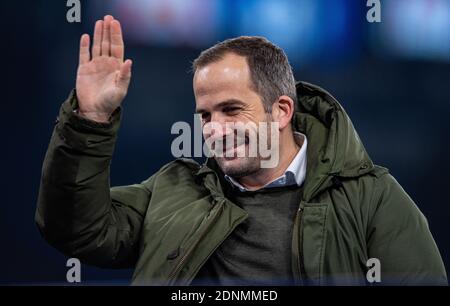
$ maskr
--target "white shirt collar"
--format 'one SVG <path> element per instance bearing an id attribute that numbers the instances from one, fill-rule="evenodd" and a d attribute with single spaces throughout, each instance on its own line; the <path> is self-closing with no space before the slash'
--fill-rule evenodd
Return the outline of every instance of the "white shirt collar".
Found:
<path id="1" fill-rule="evenodd" d="M 300 149 L 294 158 L 285 171 L 283 175 L 275 179 L 267 184 L 261 188 L 266 188 L 295 185 L 301 186 L 306 178 L 307 156 L 306 158 L 307 146 L 307 136 L 299 132 L 294 132 L 294 137 L 297 144 L 301 145 Z M 243 186 L 233 178 L 225 174 L 225 178 L 234 185 L 238 187 L 240 191 L 248 191 L 248 189 Z M 301 144 L 301 141 L 303 137 L 303 144 Z"/>

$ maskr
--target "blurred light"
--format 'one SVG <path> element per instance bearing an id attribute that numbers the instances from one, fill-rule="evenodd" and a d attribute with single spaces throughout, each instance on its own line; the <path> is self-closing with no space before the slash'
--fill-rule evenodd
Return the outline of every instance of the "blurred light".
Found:
<path id="1" fill-rule="evenodd" d="M 155 46 L 190 46 L 200 48 L 205 48 L 221 40 L 242 35 L 253 35 L 264 36 L 285 50 L 290 60 L 294 65 L 308 61 L 338 61 L 344 56 L 353 55 L 353 47 L 355 43 L 353 12 L 361 6 L 358 2 L 343 0 L 191 0 L 136 0 L 132 1 L 122 0 L 111 0 L 106 4 L 93 1 L 92 10 L 97 18 L 108 11 L 121 20 L 127 39 Z"/>
<path id="2" fill-rule="evenodd" d="M 443 59 L 450 60 L 450 1 L 446 0 L 397 0 L 395 1 L 383 2 L 382 13 L 382 20 L 378 29 L 374 34 L 373 48 L 377 51 L 410 58 Z"/>
<path id="3" fill-rule="evenodd" d="M 129 39 L 136 41 L 153 45 L 170 46 L 178 46 L 182 45 L 191 46 L 204 46 L 214 40 L 219 29 L 220 11 L 218 7 L 219 1 L 209 0 L 135 0 L 131 1 L 121 0 L 112 0 L 101 4 L 95 3 L 95 11 L 109 11 L 121 21 L 124 31 Z"/>
<path id="4" fill-rule="evenodd" d="M 325 0 L 320 1 L 314 0 L 240 0 L 237 7 L 236 18 L 237 35 L 259 35 L 264 36 L 284 49 L 292 62 L 296 63 L 317 59 L 323 60 L 324 55 L 329 51 L 329 47 L 333 48 L 334 60 L 339 60 L 339 57 L 352 52 L 351 48 L 353 37 L 351 29 L 351 21 L 348 12 L 351 8 L 356 9 L 356 6 L 351 7 L 350 2 L 339 0 Z"/>

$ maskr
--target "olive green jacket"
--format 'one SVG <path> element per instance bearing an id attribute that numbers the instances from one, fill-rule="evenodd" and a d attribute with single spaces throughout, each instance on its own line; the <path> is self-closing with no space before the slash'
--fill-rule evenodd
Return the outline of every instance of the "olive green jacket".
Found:
<path id="1" fill-rule="evenodd" d="M 133 284 L 164 285 L 188 285 L 208 258 L 236 227 L 247 218 L 247 212 L 225 197 L 223 175 L 212 159 L 201 165 L 190 159 L 178 159 L 171 162 L 140 184 L 109 188 L 110 165 L 120 122 L 120 107 L 113 115 L 110 123 L 96 123 L 82 118 L 72 111 L 77 107 L 76 95 L 74 91 L 62 106 L 44 161 L 36 215 L 36 222 L 42 234 L 50 244 L 68 256 L 79 258 L 84 263 L 110 268 L 134 267 Z M 374 165 L 368 155 L 344 109 L 331 95 L 319 87 L 300 81 L 297 85 L 299 101 L 295 119 L 296 129 L 308 136 L 308 166 L 302 199 L 298 199 L 299 206 L 294 224 L 291 250 L 281 252 L 291 252 L 293 273 L 298 284 L 327 285 L 367 284 L 366 274 L 372 266 L 367 264 L 371 257 L 379 260 L 381 271 L 381 284 L 447 284 L 445 269 L 437 247 L 429 230 L 426 218 L 386 168 Z"/>

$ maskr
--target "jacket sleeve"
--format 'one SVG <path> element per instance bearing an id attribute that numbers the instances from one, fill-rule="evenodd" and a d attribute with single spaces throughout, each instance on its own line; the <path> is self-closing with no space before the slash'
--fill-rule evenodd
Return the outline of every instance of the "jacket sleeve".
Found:
<path id="1" fill-rule="evenodd" d="M 137 258 L 139 236 L 144 217 L 151 195 L 152 178 L 140 184 L 110 188 L 109 179 L 110 165 L 120 121 L 120 107 L 112 116 L 110 123 L 98 123 L 82 118 L 73 112 L 77 104 L 75 91 L 72 92 L 67 101 L 62 104 L 43 165 L 35 220 L 42 235 L 50 244 L 68 256 L 77 258 L 85 263 L 103 267 L 121 268 L 134 266 Z"/>
<path id="2" fill-rule="evenodd" d="M 446 271 L 437 246 L 428 227 L 427 220 L 416 205 L 395 179 L 389 174 L 385 174 L 378 179 L 372 200 L 374 210 L 372 219 L 368 229 L 368 252 L 369 258 L 379 258 L 381 269 L 381 285 L 447 285 Z"/>

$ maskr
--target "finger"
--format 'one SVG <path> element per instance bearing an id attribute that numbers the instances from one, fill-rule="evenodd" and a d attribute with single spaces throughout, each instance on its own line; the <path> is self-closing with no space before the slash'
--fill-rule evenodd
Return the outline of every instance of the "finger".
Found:
<path id="1" fill-rule="evenodd" d="M 129 59 L 128 59 L 122 64 L 118 77 L 118 86 L 126 90 L 128 87 L 130 82 L 131 76 L 132 61 Z"/>
<path id="2" fill-rule="evenodd" d="M 88 34 L 83 34 L 80 39 L 80 45 L 79 64 L 81 65 L 90 61 L 90 51 L 89 53 L 90 38 Z"/>
<path id="3" fill-rule="evenodd" d="M 104 18 L 103 27 L 103 31 L 101 49 L 101 55 L 104 56 L 110 56 L 111 42 L 110 35 L 111 37 L 110 29 L 110 25 L 112 20 L 113 20 L 112 16 L 108 15 L 107 14 Z"/>
<path id="4" fill-rule="evenodd" d="M 120 22 L 116 20 L 112 20 L 110 25 L 111 31 L 111 56 L 112 56 L 123 61 L 124 55 L 124 46 L 121 27 Z"/>
<path id="5" fill-rule="evenodd" d="M 93 58 L 97 57 L 101 55 L 101 44 L 103 32 L 103 22 L 102 20 L 98 20 L 95 25 L 93 41 L 92 52 L 92 56 Z"/>

